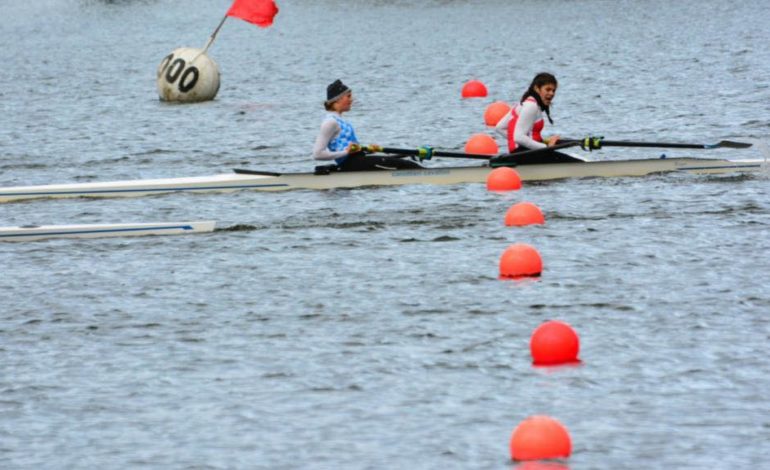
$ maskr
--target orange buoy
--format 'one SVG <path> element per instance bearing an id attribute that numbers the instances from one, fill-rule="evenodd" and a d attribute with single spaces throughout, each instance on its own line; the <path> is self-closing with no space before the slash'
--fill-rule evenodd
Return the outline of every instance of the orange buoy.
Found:
<path id="1" fill-rule="evenodd" d="M 506 167 L 497 167 L 488 174 L 486 182 L 488 192 L 489 191 L 508 191 L 521 189 L 522 185 L 521 179 L 518 172 L 514 168 Z"/>
<path id="2" fill-rule="evenodd" d="M 572 327 L 566 323 L 553 320 L 544 323 L 535 329 L 530 339 L 530 349 L 534 364 L 539 366 L 544 365 L 553 365 L 566 364 L 580 362 L 578 358 L 579 348 L 579 337 Z"/>
<path id="3" fill-rule="evenodd" d="M 542 272 L 542 260 L 537 250 L 530 245 L 522 243 L 517 243 L 508 247 L 503 253 L 500 259 L 499 266 L 500 278 L 510 278 L 533 277 L 540 276 Z"/>
<path id="4" fill-rule="evenodd" d="M 465 153 L 487 155 L 494 156 L 498 154 L 498 144 L 492 136 L 484 133 L 476 133 L 471 136 L 466 143 L 465 148 Z"/>
<path id="5" fill-rule="evenodd" d="M 488 93 L 487 94 L 487 89 L 484 83 L 478 80 L 470 80 L 463 85 L 461 93 L 462 98 L 467 98 L 486 97 Z"/>
<path id="6" fill-rule="evenodd" d="M 520 461 L 565 458 L 571 456 L 571 438 L 565 426 L 557 420 L 548 416 L 531 416 L 522 421 L 513 431 L 510 441 L 510 452 L 512 461 Z"/>
<path id="7" fill-rule="evenodd" d="M 484 113 L 484 121 L 487 126 L 492 127 L 496 126 L 499 121 L 510 111 L 511 107 L 506 103 L 502 101 L 497 101 L 488 105 Z"/>
<path id="8" fill-rule="evenodd" d="M 520 202 L 510 207 L 506 212 L 504 220 L 506 226 L 523 226 L 537 224 L 541 225 L 545 223 L 544 215 L 538 206 L 529 202 Z"/>

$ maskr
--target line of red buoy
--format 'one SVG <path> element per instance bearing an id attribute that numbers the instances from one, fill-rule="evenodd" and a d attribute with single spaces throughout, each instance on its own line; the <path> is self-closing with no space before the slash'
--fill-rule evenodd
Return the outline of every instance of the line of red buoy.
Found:
<path id="1" fill-rule="evenodd" d="M 528 417 L 518 424 L 512 433 L 509 443 L 510 456 L 513 461 L 531 461 L 568 458 L 571 454 L 572 444 L 568 430 L 560 421 L 548 416 L 538 415 Z M 565 322 L 550 320 L 537 327 L 530 337 L 530 351 L 533 366 L 543 367 L 579 364 L 579 337 L 573 328 Z M 499 266 L 500 279 L 516 279 L 538 277 L 542 275 L 543 261 L 537 249 L 525 243 L 514 243 L 506 248 L 500 257 Z M 545 224 L 545 218 L 541 209 L 532 202 L 520 202 L 510 207 L 505 214 L 504 223 L 506 227 L 520 227 Z M 501 167 L 490 171 L 486 181 L 487 190 L 491 192 L 501 192 L 516 191 L 522 188 L 521 178 L 515 168 Z M 497 155 L 499 148 L 494 138 L 486 133 L 478 133 L 471 136 L 465 146 L 465 153 Z M 512 108 L 504 101 L 495 101 L 487 106 L 484 112 L 484 122 L 487 127 L 494 127 Z M 464 83 L 461 94 L 463 98 L 487 97 L 488 92 L 486 86 L 476 79 Z"/>
<path id="2" fill-rule="evenodd" d="M 531 461 L 569 458 L 572 450 L 571 437 L 566 427 L 559 421 L 549 416 L 537 415 L 527 417 L 516 426 L 511 435 L 509 443 L 510 458 L 514 461 Z M 579 337 L 572 327 L 564 322 L 552 320 L 539 325 L 533 332 L 530 338 L 530 350 L 533 365 L 538 367 L 574 364 L 579 364 Z M 542 259 L 536 248 L 524 243 L 514 243 L 507 248 L 500 257 L 499 268 L 500 279 L 517 279 L 541 276 L 543 269 Z M 504 219 L 505 227 L 520 227 L 545 224 L 545 218 L 541 209 L 532 202 L 520 202 L 507 209 Z M 495 192 L 517 191 L 523 187 L 520 176 L 514 168 L 500 167 L 490 171 L 486 182 L 488 191 Z M 489 126 L 494 126 L 510 109 L 503 101 L 490 104 L 485 112 L 485 123 Z M 469 149 L 470 139 L 465 151 L 469 153 L 482 153 L 482 144 L 474 143 L 473 151 Z M 484 134 L 476 134 L 471 138 L 481 141 Z"/>

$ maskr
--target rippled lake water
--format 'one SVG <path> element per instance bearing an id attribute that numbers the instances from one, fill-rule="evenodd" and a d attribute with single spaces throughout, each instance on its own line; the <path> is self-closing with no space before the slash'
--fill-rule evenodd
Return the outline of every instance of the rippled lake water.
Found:
<path id="1" fill-rule="evenodd" d="M 644 178 L 588 179 L 529 184 L 514 194 L 490 194 L 480 185 L 166 196 L 136 199 L 34 201 L 0 205 L 0 226 L 213 219 L 221 229 L 208 235 L 91 240 L 62 240 L 0 246 L 0 468 L 533 468 L 508 461 L 508 441 L 515 424 L 533 414 L 549 414 L 564 423 L 573 438 L 573 455 L 558 468 L 761 468 L 770 449 L 769 363 L 770 179 L 763 173 L 750 176 L 663 175 Z M 327 84 L 340 77 L 355 90 L 356 102 L 349 116 L 363 141 L 398 147 L 431 146 L 460 150 L 470 134 L 484 131 L 482 110 L 494 100 L 515 101 L 536 72 L 548 69 L 560 78 L 552 131 L 568 136 L 603 135 L 608 138 L 712 143 L 724 139 L 758 142 L 770 140 L 770 6 L 765 2 L 665 1 L 281 1 L 274 26 L 265 30 L 230 18 L 210 51 L 223 76 L 217 100 L 190 106 L 159 103 L 153 75 L 162 58 L 177 46 L 202 47 L 231 2 L 227 1 L 1 0 L 0 186 L 215 174 L 237 166 L 285 172 L 307 170 Z M 581 337 L 580 367 L 533 369 L 528 348 L 530 333 L 548 318 L 569 322 Z M 498 256 L 513 242 L 530 243 L 540 251 L 546 267 L 541 278 L 520 283 L 497 280 Z M 756 147 L 745 151 L 602 150 L 591 159 L 668 156 L 762 157 Z M 507 207 L 526 199 L 545 212 L 546 225 L 511 230 L 501 223 Z M 460 86 L 471 77 L 484 81 L 491 92 L 486 99 L 460 101 Z"/>

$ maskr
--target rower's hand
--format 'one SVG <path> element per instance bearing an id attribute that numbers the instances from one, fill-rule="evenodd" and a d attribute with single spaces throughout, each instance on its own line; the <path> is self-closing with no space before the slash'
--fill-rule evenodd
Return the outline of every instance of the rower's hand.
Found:
<path id="1" fill-rule="evenodd" d="M 371 145 L 367 145 L 364 149 L 367 153 L 382 153 L 383 151 L 383 147 L 379 145 L 373 144 L 369 144 Z"/>
<path id="2" fill-rule="evenodd" d="M 346 149 L 347 154 L 349 155 L 358 153 L 362 151 L 363 150 L 362 146 L 356 143 L 350 143 Z"/>
<path id="3" fill-rule="evenodd" d="M 554 147 L 558 142 L 560 138 L 560 136 L 558 135 L 553 135 L 548 138 L 547 145 L 549 147 Z"/>

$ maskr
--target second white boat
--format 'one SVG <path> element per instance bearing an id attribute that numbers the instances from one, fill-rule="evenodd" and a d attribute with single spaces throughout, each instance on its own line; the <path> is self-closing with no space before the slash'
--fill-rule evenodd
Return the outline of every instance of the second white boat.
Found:
<path id="1" fill-rule="evenodd" d="M 0 241 L 14 242 L 39 240 L 55 238 L 95 238 L 158 235 L 174 235 L 212 232 L 215 227 L 215 221 L 194 221 L 188 222 L 137 223 L 131 224 L 92 224 L 70 225 L 25 226 L 9 227 L 0 227 Z"/>

